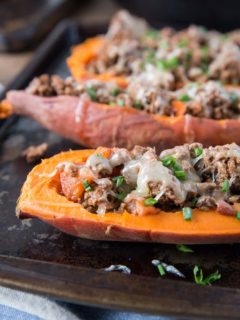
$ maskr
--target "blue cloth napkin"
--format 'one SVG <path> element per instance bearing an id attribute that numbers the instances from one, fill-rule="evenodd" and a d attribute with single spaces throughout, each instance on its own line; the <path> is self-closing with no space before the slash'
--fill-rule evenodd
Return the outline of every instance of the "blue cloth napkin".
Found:
<path id="1" fill-rule="evenodd" d="M 149 315 L 104 309 L 95 307 L 81 306 L 69 303 L 57 302 L 53 300 L 33 294 L 23 292 L 4 287 L 0 287 L 0 320 L 165 320 L 176 319 L 167 317 Z"/>

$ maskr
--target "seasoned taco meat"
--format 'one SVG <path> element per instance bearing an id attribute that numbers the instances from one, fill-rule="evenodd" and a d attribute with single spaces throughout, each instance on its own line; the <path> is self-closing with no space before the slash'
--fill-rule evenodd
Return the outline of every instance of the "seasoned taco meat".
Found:
<path id="1" fill-rule="evenodd" d="M 136 147 L 131 151 L 119 148 L 108 149 L 107 154 L 100 150 L 93 154 L 83 163 L 73 163 L 69 162 L 58 165 L 57 170 L 60 180 L 62 194 L 72 201 L 81 203 L 88 211 L 98 214 L 103 214 L 108 211 L 119 213 L 126 209 L 132 214 L 136 215 L 149 214 L 149 208 L 153 207 L 157 210 L 173 211 L 185 208 L 198 208 L 202 210 L 214 209 L 220 213 L 235 215 L 234 204 L 240 201 L 240 147 L 235 144 L 205 148 L 199 143 L 192 143 L 162 151 L 159 155 L 151 148 Z"/>

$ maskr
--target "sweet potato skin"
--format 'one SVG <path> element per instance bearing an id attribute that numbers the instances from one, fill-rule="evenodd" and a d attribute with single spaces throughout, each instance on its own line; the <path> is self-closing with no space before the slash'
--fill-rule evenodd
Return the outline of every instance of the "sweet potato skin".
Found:
<path id="1" fill-rule="evenodd" d="M 127 241 L 150 242 L 175 243 L 197 244 L 200 243 L 225 243 L 240 242 L 240 223 L 235 217 L 222 215 L 214 211 L 201 211 L 197 209 L 193 209 L 193 221 L 184 221 L 181 211 L 173 213 L 161 211 L 156 214 L 145 216 L 134 216 L 126 212 L 121 214 L 111 213 L 107 213 L 103 216 L 93 214 L 84 209 L 80 204 L 71 202 L 65 197 L 60 194 L 59 181 L 55 178 L 48 177 L 54 170 L 57 164 L 64 161 L 83 162 L 94 150 L 82 150 L 62 153 L 44 161 L 32 170 L 23 186 L 17 207 L 17 211 L 20 218 L 37 218 L 42 220 L 65 232 L 78 237 L 96 240 Z"/>
<path id="2" fill-rule="evenodd" d="M 10 91 L 7 96 L 7 101 L 11 104 L 14 113 L 28 116 L 37 121 L 50 130 L 54 131 L 60 135 L 90 148 L 95 148 L 101 145 L 109 147 L 125 147 L 129 149 L 137 145 L 156 147 L 157 151 L 183 144 L 185 143 L 200 142 L 205 146 L 225 144 L 235 142 L 240 145 L 240 136 L 238 132 L 240 128 L 240 120 L 228 119 L 230 120 L 215 120 L 203 118 L 198 118 L 187 115 L 180 115 L 176 117 L 166 117 L 148 114 L 142 111 L 127 107 L 111 106 L 97 103 L 78 97 L 69 96 L 43 97 L 32 95 L 24 91 Z"/>

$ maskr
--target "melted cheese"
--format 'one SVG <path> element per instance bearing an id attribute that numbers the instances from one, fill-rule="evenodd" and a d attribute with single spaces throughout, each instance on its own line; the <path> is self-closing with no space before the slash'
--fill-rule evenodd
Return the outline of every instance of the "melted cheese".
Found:
<path id="1" fill-rule="evenodd" d="M 94 172 L 99 172 L 103 170 L 110 174 L 112 173 L 112 167 L 110 163 L 109 159 L 105 158 L 106 157 L 99 156 L 95 154 L 93 154 L 88 158 L 86 162 L 86 166 L 90 167 Z"/>
<path id="2" fill-rule="evenodd" d="M 145 161 L 141 164 L 138 176 L 137 177 L 137 192 L 143 196 L 147 196 L 150 191 L 148 186 L 150 182 L 161 182 L 162 185 L 161 190 L 168 188 L 172 189 L 176 197 L 181 201 L 185 201 L 187 195 L 183 185 L 172 173 L 169 169 L 163 166 L 161 162 L 157 160 L 151 161 Z"/>

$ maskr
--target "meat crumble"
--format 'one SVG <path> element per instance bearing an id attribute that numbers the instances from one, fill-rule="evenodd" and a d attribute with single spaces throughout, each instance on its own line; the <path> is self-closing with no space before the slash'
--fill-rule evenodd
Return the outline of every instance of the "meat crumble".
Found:
<path id="1" fill-rule="evenodd" d="M 187 144 L 163 151 L 158 155 L 154 149 L 136 146 L 132 151 L 120 148 L 108 149 L 108 156 L 100 149 L 88 157 L 86 162 L 77 164 L 69 162 L 58 165 L 57 169 L 60 179 L 62 194 L 70 200 L 78 203 L 91 212 L 98 214 L 103 214 L 110 211 L 120 214 L 125 210 L 134 215 L 149 214 L 149 208 L 154 207 L 158 210 L 173 211 L 185 208 L 206 210 L 213 209 L 220 213 L 232 215 L 236 214 L 234 204 L 240 202 L 240 147 L 235 144 L 205 148 L 199 143 Z"/>
<path id="2" fill-rule="evenodd" d="M 106 72 L 115 75 L 124 75 L 128 77 L 138 76 L 144 73 L 145 77 L 150 77 L 158 82 L 159 87 L 170 89 L 176 89 L 183 83 L 190 81 L 204 82 L 208 80 L 219 80 L 233 84 L 240 84 L 240 72 L 239 68 L 240 64 L 239 31 L 226 34 L 222 34 L 215 31 L 209 31 L 202 27 L 192 25 L 183 30 L 177 31 L 171 28 L 164 28 L 160 30 L 152 29 L 144 20 L 131 16 L 127 11 L 119 11 L 113 18 L 111 22 L 105 38 L 103 47 L 99 50 L 97 58 L 92 60 L 87 66 L 88 70 L 97 74 Z M 161 81 L 162 77 L 171 79 L 171 81 Z"/>
<path id="3" fill-rule="evenodd" d="M 70 77 L 64 80 L 57 76 L 42 75 L 31 82 L 26 91 L 32 94 L 49 97 L 50 96 L 64 95 L 73 96 L 80 96 L 98 103 L 106 104 L 112 107 L 118 106 L 123 107 L 129 107 L 144 111 L 151 114 L 156 114 L 162 116 L 175 116 L 179 114 L 179 110 L 174 106 L 173 101 L 178 100 L 183 102 L 185 106 L 181 114 L 188 114 L 197 117 L 214 119 L 218 120 L 223 119 L 238 119 L 240 112 L 240 93 L 237 89 L 225 87 L 217 81 L 209 81 L 203 84 L 191 83 L 176 91 L 171 91 L 159 88 L 150 82 L 149 84 L 143 83 L 141 76 L 134 81 L 131 81 L 126 89 L 122 89 L 114 83 L 101 82 L 97 80 L 90 80 L 83 83 L 76 82 L 73 78 Z"/>

